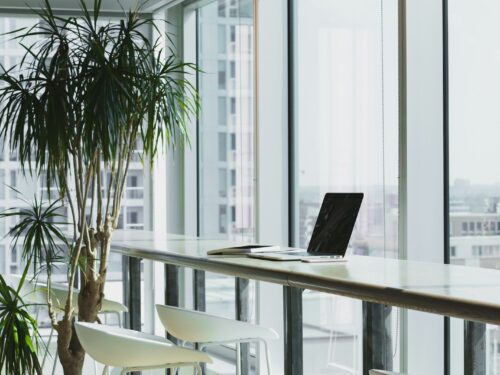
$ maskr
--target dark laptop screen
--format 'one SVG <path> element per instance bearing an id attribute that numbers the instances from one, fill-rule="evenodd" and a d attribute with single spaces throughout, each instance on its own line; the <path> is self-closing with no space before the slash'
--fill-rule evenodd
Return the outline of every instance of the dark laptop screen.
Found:
<path id="1" fill-rule="evenodd" d="M 361 204 L 363 197 L 363 193 L 327 193 L 324 198 L 308 247 L 308 252 L 316 254 L 344 255 L 346 251 L 356 220 Z"/>

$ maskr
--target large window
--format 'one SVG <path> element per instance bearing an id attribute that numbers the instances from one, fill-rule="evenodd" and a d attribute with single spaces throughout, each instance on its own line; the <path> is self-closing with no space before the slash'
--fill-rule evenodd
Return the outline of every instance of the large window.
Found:
<path id="1" fill-rule="evenodd" d="M 198 126 L 198 165 L 199 235 L 206 238 L 226 238 L 246 242 L 255 240 L 254 100 L 253 4 L 252 0 L 220 0 L 202 4 L 197 10 L 197 61 L 202 72 L 198 75 L 198 87 L 200 92 L 202 108 Z M 233 319 L 236 315 L 235 304 L 235 279 L 218 274 L 206 273 L 206 310 L 211 313 Z M 222 352 L 219 358 L 223 358 L 227 361 L 219 361 L 209 368 L 217 373 L 226 373 L 228 367 L 234 369 L 235 351 L 231 349 Z M 255 304 L 253 299 L 250 303 L 254 312 Z"/>
<path id="2" fill-rule="evenodd" d="M 202 110 L 199 122 L 199 185 L 200 235 L 248 241 L 254 239 L 255 226 L 254 219 L 254 120 L 253 69 L 253 6 L 250 0 L 241 1 L 219 0 L 198 8 L 198 64 L 203 73 L 199 74 L 199 88 L 201 96 Z"/>
<path id="3" fill-rule="evenodd" d="M 473 3 L 463 0 L 455 0 L 448 2 L 449 31 L 449 184 L 450 259 L 451 263 L 477 267 L 500 269 L 500 175 L 498 167 L 500 152 L 498 141 L 500 134 L 500 113 L 498 103 L 500 99 L 500 49 L 498 42 L 500 27 L 496 16 L 500 11 L 500 3 L 493 0 L 483 0 Z M 497 326 L 488 325 L 486 333 L 486 374 L 500 374 L 500 331 Z M 459 349 L 452 352 L 453 363 L 461 363 L 462 351 Z M 453 331 L 452 342 L 461 336 L 462 324 L 456 324 L 457 329 Z"/>
<path id="4" fill-rule="evenodd" d="M 294 164 L 295 213 L 294 232 L 295 244 L 306 249 L 324 194 L 328 192 L 356 191 L 366 193 L 347 254 L 353 254 L 398 257 L 398 56 L 397 1 L 295 0 L 293 12 L 294 68 L 293 83 L 294 95 Z M 305 290 L 303 299 L 304 313 L 304 373 L 361 374 L 361 306 L 359 301 Z"/>

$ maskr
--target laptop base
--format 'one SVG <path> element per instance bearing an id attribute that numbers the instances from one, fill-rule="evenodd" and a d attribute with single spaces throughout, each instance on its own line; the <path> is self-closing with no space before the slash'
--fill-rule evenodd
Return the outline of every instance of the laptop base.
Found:
<path id="1" fill-rule="evenodd" d="M 309 253 L 305 251 L 296 251 L 298 252 L 278 253 L 257 253 L 249 254 L 246 256 L 253 258 L 268 260 L 279 261 L 302 261 L 311 263 L 322 262 L 326 262 L 345 261 L 345 258 L 343 256 L 335 255 L 316 255 Z"/>

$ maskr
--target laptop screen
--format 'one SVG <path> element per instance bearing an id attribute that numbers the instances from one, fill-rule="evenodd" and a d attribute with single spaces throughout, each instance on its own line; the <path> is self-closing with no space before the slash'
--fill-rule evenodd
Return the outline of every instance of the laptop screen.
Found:
<path id="1" fill-rule="evenodd" d="M 324 198 L 308 247 L 308 252 L 313 254 L 338 255 L 345 255 L 363 198 L 364 193 L 327 193 Z"/>

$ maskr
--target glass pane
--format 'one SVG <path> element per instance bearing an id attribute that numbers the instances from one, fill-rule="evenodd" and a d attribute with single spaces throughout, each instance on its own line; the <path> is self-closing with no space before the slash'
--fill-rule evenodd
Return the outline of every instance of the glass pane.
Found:
<path id="1" fill-rule="evenodd" d="M 497 17 L 500 11 L 500 2 L 492 0 L 481 0 L 473 3 L 463 0 L 455 0 L 448 3 L 449 21 L 449 163 L 450 184 L 449 188 L 450 252 L 450 261 L 454 264 L 499 269 L 500 263 L 500 180 L 497 170 L 497 161 L 500 157 L 500 151 L 497 140 L 500 135 L 500 111 L 497 103 L 500 96 L 500 47 L 497 42 L 500 29 Z M 487 325 L 485 348 L 486 352 L 485 372 L 478 369 L 478 373 L 500 374 L 500 346 L 497 341 L 500 334 L 499 326 Z M 463 373 L 463 348 L 459 346 L 452 346 L 451 360 L 453 373 Z M 453 326 L 451 342 L 460 342 L 463 332 L 463 325 L 455 322 Z"/>
<path id="2" fill-rule="evenodd" d="M 362 192 L 366 195 L 346 254 L 398 257 L 398 33 L 397 0 L 378 1 L 366 0 L 295 0 L 294 5 L 294 86 L 295 172 L 296 184 L 294 233 L 296 245 L 306 249 L 309 241 L 324 194 L 328 192 Z M 303 298 L 304 314 L 304 374 L 362 374 L 361 302 L 350 299 L 306 291 Z"/>
<path id="3" fill-rule="evenodd" d="M 251 0 L 218 0 L 202 6 L 198 10 L 198 61 L 201 71 L 198 80 L 202 106 L 198 129 L 199 197 L 199 235 L 208 238 L 225 238 L 246 242 L 254 240 L 255 230 L 254 215 L 254 117 L 253 66 L 253 8 Z M 233 319 L 235 318 L 235 278 L 206 272 L 206 308 L 208 312 Z M 210 370 L 221 374 L 234 372 L 234 351 L 230 351 L 225 360 L 217 361 L 214 366 L 209 366 Z M 251 311 L 255 309 L 255 302 L 251 300 Z"/>

